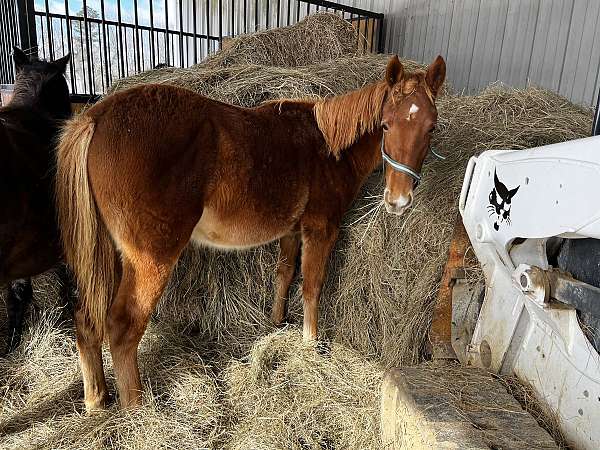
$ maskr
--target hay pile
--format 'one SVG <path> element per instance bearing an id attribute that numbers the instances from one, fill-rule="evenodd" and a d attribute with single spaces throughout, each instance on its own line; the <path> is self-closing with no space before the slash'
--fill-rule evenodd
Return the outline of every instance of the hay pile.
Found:
<path id="1" fill-rule="evenodd" d="M 358 51 L 358 37 L 352 24 L 335 13 L 322 12 L 307 16 L 297 24 L 286 27 L 271 29 L 241 36 L 231 39 L 223 50 L 208 57 L 201 64 L 208 67 L 225 67 L 239 65 L 252 64 L 282 67 L 297 67 L 327 61 L 349 55 L 355 55 Z"/>
<path id="2" fill-rule="evenodd" d="M 487 148 L 522 148 L 567 140 L 588 135 L 592 114 L 549 92 L 533 88 L 514 90 L 494 85 L 479 95 L 460 97 L 447 94 L 438 101 L 440 118 L 433 144 L 448 160 L 427 160 L 413 209 L 401 218 L 386 214 L 380 204 L 383 186 L 380 172 L 373 175 L 348 213 L 331 260 L 320 309 L 320 333 L 323 340 L 332 343 L 330 355 L 316 353 L 301 342 L 302 309 L 298 279 L 291 288 L 290 309 L 291 326 L 283 332 L 274 330 L 268 319 L 272 299 L 277 244 L 238 254 L 190 248 L 183 256 L 141 346 L 140 357 L 146 388 L 146 405 L 132 412 L 111 411 L 91 417 L 83 415 L 81 376 L 78 367 L 70 314 L 51 307 L 59 303 L 51 275 L 36 280 L 36 295 L 41 303 L 28 320 L 31 328 L 17 352 L 0 362 L 1 409 L 0 414 L 0 447 L 5 448 L 123 448 L 130 449 L 193 448 L 264 449 L 381 448 L 378 430 L 378 388 L 385 367 L 420 362 L 457 209 L 456 201 L 468 157 Z M 266 67 L 254 64 L 228 66 L 224 55 L 222 63 L 183 70 L 165 69 L 145 73 L 119 82 L 114 90 L 149 81 L 183 85 L 213 98 L 246 106 L 281 97 L 307 97 L 342 93 L 382 77 L 387 56 L 344 57 L 306 67 Z M 106 354 L 109 386 L 114 393 L 112 365 Z M 406 62 L 407 68 L 417 67 L 416 63 Z"/>
<path id="3" fill-rule="evenodd" d="M 152 83 L 182 86 L 213 99 L 247 107 L 255 106 L 265 101 L 283 98 L 314 98 L 335 95 L 355 89 L 382 78 L 386 65 L 389 60 L 390 55 L 364 55 L 360 56 L 344 56 L 332 61 L 296 68 L 264 66 L 253 64 L 246 64 L 228 67 L 212 67 L 201 64 L 185 69 L 166 68 L 145 72 L 117 81 L 111 88 L 110 93 L 145 83 Z M 424 66 L 413 61 L 403 60 L 406 70 L 414 70 Z"/>

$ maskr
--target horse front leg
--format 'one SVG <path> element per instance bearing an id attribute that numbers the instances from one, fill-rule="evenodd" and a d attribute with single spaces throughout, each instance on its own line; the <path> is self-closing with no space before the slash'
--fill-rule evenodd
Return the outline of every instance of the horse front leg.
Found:
<path id="1" fill-rule="evenodd" d="M 304 340 L 317 340 L 318 306 L 322 287 L 326 274 L 328 259 L 332 249 L 336 241 L 339 230 L 338 227 L 326 227 L 316 230 L 302 229 L 302 259 L 301 264 L 303 279 L 303 283 L 302 287 L 304 307 L 304 313 L 303 336 Z"/>
<path id="2" fill-rule="evenodd" d="M 293 279 L 300 246 L 300 237 L 297 233 L 285 236 L 280 239 L 280 253 L 278 263 L 276 278 L 276 288 L 271 317 L 274 324 L 278 327 L 283 322 L 287 314 L 287 299 L 290 285 Z"/>

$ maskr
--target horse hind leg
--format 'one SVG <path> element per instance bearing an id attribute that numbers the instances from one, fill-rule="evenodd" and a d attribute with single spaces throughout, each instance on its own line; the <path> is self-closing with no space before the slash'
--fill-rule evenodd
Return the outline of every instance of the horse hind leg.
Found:
<path id="1" fill-rule="evenodd" d="M 75 311 L 76 341 L 84 383 L 84 395 L 86 410 L 89 414 L 94 411 L 103 409 L 106 405 L 108 397 L 108 390 L 106 384 L 103 366 L 102 355 L 103 332 L 92 325 L 84 309 L 79 304 Z"/>
<path id="2" fill-rule="evenodd" d="M 167 258 L 153 255 L 147 251 L 142 252 L 134 251 L 123 251 L 122 275 L 116 298 L 109 310 L 107 320 L 107 330 L 121 407 L 133 407 L 141 404 L 142 391 L 137 354 L 138 346 L 153 311 L 165 288 L 179 253 Z"/>
<path id="3" fill-rule="evenodd" d="M 30 278 L 14 280 L 9 284 L 8 293 L 6 300 L 6 304 L 8 319 L 8 338 L 7 353 L 14 351 L 21 342 L 23 329 L 24 315 L 27 308 L 31 302 L 33 297 L 32 283 Z"/>
<path id="4" fill-rule="evenodd" d="M 300 238 L 298 234 L 291 234 L 280 239 L 280 252 L 276 276 L 276 290 L 273 304 L 271 317 L 274 324 L 278 327 L 283 322 L 287 314 L 287 299 L 290 285 L 294 276 L 300 245 Z"/>

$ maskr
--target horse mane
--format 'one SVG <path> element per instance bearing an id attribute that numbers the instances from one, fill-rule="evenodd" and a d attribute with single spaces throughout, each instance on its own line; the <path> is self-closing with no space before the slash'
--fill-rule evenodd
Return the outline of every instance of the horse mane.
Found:
<path id="1" fill-rule="evenodd" d="M 314 104 L 314 114 L 319 128 L 323 135 L 331 153 L 338 159 L 341 151 L 353 144 L 357 138 L 371 131 L 380 126 L 383 104 L 388 88 L 386 81 L 379 81 L 368 85 L 361 89 L 337 96 L 318 101 Z"/>
<path id="2" fill-rule="evenodd" d="M 315 102 L 314 113 L 318 126 L 323 135 L 331 153 L 338 159 L 341 151 L 349 147 L 361 136 L 372 131 L 380 126 L 383 106 L 386 95 L 390 93 L 392 101 L 396 101 L 402 97 L 411 94 L 421 85 L 430 101 L 434 103 L 433 95 L 425 80 L 425 72 L 421 70 L 405 75 L 403 79 L 390 89 L 386 81 L 379 81 L 368 85 L 361 89 Z"/>

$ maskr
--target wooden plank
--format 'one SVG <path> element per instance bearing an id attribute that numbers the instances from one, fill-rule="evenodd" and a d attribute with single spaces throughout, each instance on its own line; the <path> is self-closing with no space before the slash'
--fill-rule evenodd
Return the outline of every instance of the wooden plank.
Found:
<path id="1" fill-rule="evenodd" d="M 384 377 L 381 393 L 381 434 L 383 448 L 399 450 L 440 450 L 461 449 L 480 450 L 499 449 L 508 450 L 559 449 L 547 431 L 543 430 L 529 413 L 523 410 L 519 403 L 508 393 L 504 384 L 490 374 L 480 369 L 462 367 L 456 364 L 441 364 L 425 364 L 420 366 L 389 370 Z"/>

